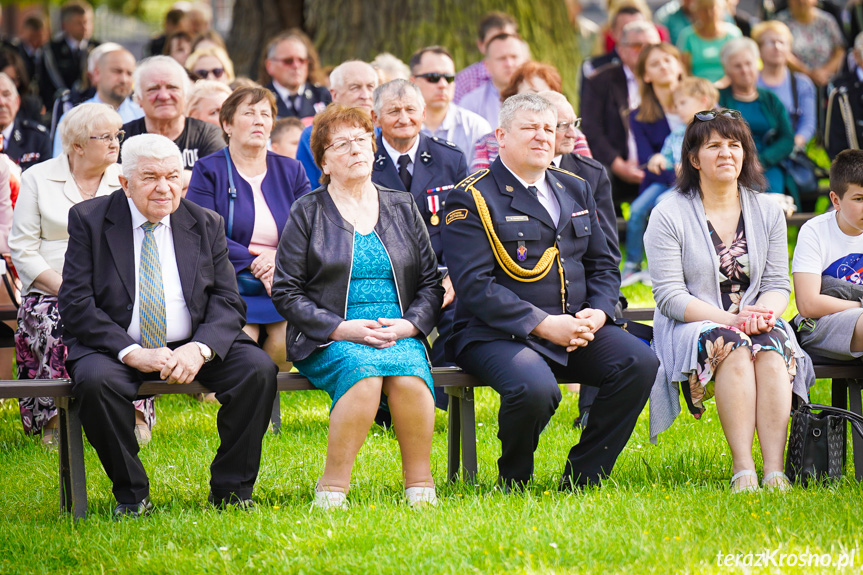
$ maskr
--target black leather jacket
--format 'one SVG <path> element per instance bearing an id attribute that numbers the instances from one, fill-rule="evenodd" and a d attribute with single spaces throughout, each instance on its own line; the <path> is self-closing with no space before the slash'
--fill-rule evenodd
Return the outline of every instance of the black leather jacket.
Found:
<path id="1" fill-rule="evenodd" d="M 345 318 L 354 246 L 354 227 L 342 218 L 325 185 L 294 202 L 278 246 L 272 296 L 275 307 L 288 321 L 286 338 L 287 360 L 300 361 L 329 341 L 329 336 Z M 427 230 L 411 194 L 377 186 L 379 193 L 379 218 L 374 230 L 385 247 L 392 265 L 403 318 L 415 325 L 422 335 L 417 338 L 423 341 L 436 324 L 440 314 L 444 291 Z"/>

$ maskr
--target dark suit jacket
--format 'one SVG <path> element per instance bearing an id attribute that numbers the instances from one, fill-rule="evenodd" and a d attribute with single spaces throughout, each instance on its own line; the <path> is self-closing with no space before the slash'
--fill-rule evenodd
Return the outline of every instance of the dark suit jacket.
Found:
<path id="1" fill-rule="evenodd" d="M 597 221 L 596 205 L 585 181 L 567 172 L 551 168 L 545 174 L 560 206 L 560 217 L 557 227 L 541 203 L 526 190 L 498 158 L 488 170 L 479 171 L 462 181 L 449 197 L 443 233 L 444 249 L 448 256 L 449 271 L 457 294 L 454 334 L 447 344 L 452 360 L 473 341 L 517 340 L 564 366 L 568 357 L 565 348 L 534 336 L 530 333 L 547 315 L 573 314 L 587 307 L 601 309 L 611 318 L 618 299 L 620 277 L 618 267 L 608 249 L 606 239 Z M 493 228 L 508 255 L 522 268 L 533 269 L 546 250 L 558 244 L 565 282 L 565 303 L 561 296 L 561 279 L 556 260 L 546 275 L 537 281 L 526 282 L 513 279 L 501 266 L 492 250 L 473 197 L 467 190 L 471 184 L 481 192 L 488 207 Z M 519 247 L 523 249 L 524 260 L 518 260 Z"/>
<path id="2" fill-rule="evenodd" d="M 277 106 L 277 118 L 293 117 L 304 118 L 312 117 L 325 108 L 332 100 L 331 94 L 326 87 L 314 85 L 307 83 L 304 91 L 301 95 L 300 107 L 298 111 L 292 106 L 288 106 L 276 90 L 271 81 L 266 87 L 275 95 Z"/>
<path id="3" fill-rule="evenodd" d="M 64 342 L 69 349 L 68 360 L 72 361 L 92 353 L 100 352 L 116 357 L 121 350 L 136 342 L 125 332 L 131 322 L 135 291 L 134 247 L 131 213 L 123 190 L 76 205 L 69 212 L 69 241 L 63 273 L 64 280 L 59 295 L 59 306 L 64 325 Z M 241 336 L 245 318 L 245 304 L 238 293 L 234 270 L 229 261 L 222 217 L 182 198 L 178 209 L 171 215 L 172 233 L 184 298 L 191 316 L 192 330 L 191 340 L 205 343 L 221 358 L 225 357 L 233 342 Z"/>
<path id="4" fill-rule="evenodd" d="M 4 146 L 4 152 L 24 170 L 36 164 L 52 158 L 52 152 L 51 143 L 47 129 L 34 121 L 23 118 L 20 113 L 15 120 L 11 136 Z"/>
<path id="5" fill-rule="evenodd" d="M 606 170 L 598 161 L 579 154 L 571 153 L 562 156 L 560 165 L 561 169 L 568 171 L 582 178 L 588 183 L 596 205 L 598 222 L 606 238 L 609 252 L 615 258 L 615 263 L 619 264 L 621 256 L 620 252 L 616 216 L 612 196 L 611 184 Z"/>
<path id="6" fill-rule="evenodd" d="M 47 44 L 43 46 L 43 53 L 40 65 L 39 76 L 39 92 L 46 109 L 50 110 L 57 95 L 58 90 L 72 89 L 76 83 L 84 82 L 88 54 L 100 43 L 90 38 L 86 50 L 77 54 L 73 53 L 63 34 L 59 33 Z M 55 65 L 54 69 L 55 74 L 50 73 L 50 62 L 52 58 Z"/>
<path id="7" fill-rule="evenodd" d="M 445 266 L 441 237 L 446 200 L 452 188 L 467 176 L 467 165 L 465 155 L 457 147 L 437 138 L 419 134 L 420 139 L 415 159 L 410 191 L 406 189 L 399 176 L 397 167 L 392 161 L 383 146 L 382 134 L 377 134 L 377 151 L 373 168 L 372 181 L 382 187 L 402 191 L 408 191 L 412 194 L 427 227 L 433 248 L 440 263 Z M 440 202 L 437 225 L 431 222 L 433 212 L 429 206 L 429 198 L 435 196 Z M 451 187 L 440 191 L 436 188 Z"/>
<path id="8" fill-rule="evenodd" d="M 624 159 L 628 159 L 628 146 L 627 142 L 628 128 L 627 116 L 629 106 L 626 79 L 622 64 L 616 63 L 598 71 L 584 86 L 584 96 L 581 103 L 582 129 L 588 139 L 593 157 L 609 169 L 614 159 L 619 156 Z"/>

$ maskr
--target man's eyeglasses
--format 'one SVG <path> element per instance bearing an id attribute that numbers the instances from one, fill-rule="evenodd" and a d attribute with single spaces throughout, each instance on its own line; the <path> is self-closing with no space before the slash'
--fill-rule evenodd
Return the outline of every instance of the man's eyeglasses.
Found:
<path id="1" fill-rule="evenodd" d="M 225 68 L 215 68 L 210 70 L 204 69 L 199 69 L 192 71 L 201 78 L 207 78 L 211 75 L 216 79 L 220 79 L 225 73 Z"/>
<path id="2" fill-rule="evenodd" d="M 557 131 L 564 133 L 568 131 L 570 128 L 579 129 L 581 122 L 581 118 L 577 118 L 573 121 L 567 122 L 568 121 L 558 122 L 556 126 Z"/>
<path id="3" fill-rule="evenodd" d="M 445 79 L 448 84 L 454 81 L 456 75 L 452 74 L 428 73 L 415 75 L 416 77 L 425 79 L 430 83 L 435 84 L 439 82 L 442 78 Z"/>
<path id="4" fill-rule="evenodd" d="M 713 110 L 703 111 L 695 114 L 695 119 L 704 122 L 715 120 L 718 116 L 721 116 L 737 120 L 741 120 L 742 116 L 739 111 L 731 109 L 722 109 L 720 110 Z"/>
<path id="5" fill-rule="evenodd" d="M 337 154 L 344 154 L 350 151 L 352 143 L 356 143 L 360 148 L 370 145 L 373 137 L 373 133 L 365 133 L 354 138 L 337 140 L 329 145 L 324 150 L 332 149 Z"/>
<path id="6" fill-rule="evenodd" d="M 271 61 L 280 63 L 286 66 L 292 66 L 296 65 L 300 66 L 304 65 L 308 63 L 308 59 L 300 57 L 291 57 L 287 58 L 281 59 L 274 58 L 270 58 Z"/>
<path id="7" fill-rule="evenodd" d="M 107 144 L 111 142 L 116 139 L 118 143 L 122 142 L 125 135 L 125 131 L 121 130 L 114 134 L 104 134 L 100 136 L 91 136 L 90 139 L 97 140 L 101 140 L 102 142 Z"/>

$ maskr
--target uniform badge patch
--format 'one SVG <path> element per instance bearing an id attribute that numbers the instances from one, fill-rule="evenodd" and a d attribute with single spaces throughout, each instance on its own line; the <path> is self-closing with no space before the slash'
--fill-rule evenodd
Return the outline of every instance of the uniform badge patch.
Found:
<path id="1" fill-rule="evenodd" d="M 517 250 L 517 259 L 522 262 L 526 260 L 527 256 L 527 249 L 523 242 L 519 242 Z"/>
<path id="2" fill-rule="evenodd" d="M 468 214 L 468 209 L 457 209 L 448 214 L 446 218 L 446 224 L 448 225 L 455 221 L 466 218 Z"/>

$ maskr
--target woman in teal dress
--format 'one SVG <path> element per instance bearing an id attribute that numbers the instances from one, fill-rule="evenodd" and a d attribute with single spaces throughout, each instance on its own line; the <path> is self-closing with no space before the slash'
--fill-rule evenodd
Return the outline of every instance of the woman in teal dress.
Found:
<path id="1" fill-rule="evenodd" d="M 424 222 L 410 194 L 377 187 L 371 180 L 375 149 L 372 121 L 364 110 L 332 105 L 315 118 L 310 144 L 316 162 L 321 168 L 323 186 L 295 202 L 279 243 L 272 297 L 277 310 L 288 320 L 287 357 L 316 386 L 332 397 L 326 467 L 315 489 L 314 505 L 324 509 L 344 507 L 355 457 L 367 436 L 383 394 L 387 397 L 402 455 L 405 495 L 411 506 L 436 504 L 436 496 L 429 463 L 434 419 L 434 391 L 425 339 L 436 323 L 443 300 L 440 274 Z"/>

